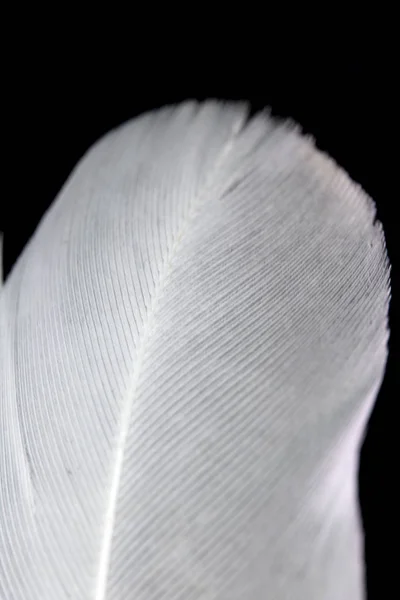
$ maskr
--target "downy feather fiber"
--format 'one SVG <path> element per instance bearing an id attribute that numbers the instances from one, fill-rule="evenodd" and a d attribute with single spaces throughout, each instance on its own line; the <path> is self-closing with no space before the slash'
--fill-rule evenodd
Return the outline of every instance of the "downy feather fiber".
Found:
<path id="1" fill-rule="evenodd" d="M 357 496 L 357 477 L 360 443 L 384 373 L 388 334 L 389 268 L 381 225 L 375 221 L 375 205 L 356 184 L 292 125 L 262 114 L 248 120 L 246 104 L 188 102 L 145 114 L 106 135 L 80 161 L 3 285 L 0 301 L 0 424 L 0 598 L 4 600 L 357 600 L 364 597 L 363 539 Z"/>

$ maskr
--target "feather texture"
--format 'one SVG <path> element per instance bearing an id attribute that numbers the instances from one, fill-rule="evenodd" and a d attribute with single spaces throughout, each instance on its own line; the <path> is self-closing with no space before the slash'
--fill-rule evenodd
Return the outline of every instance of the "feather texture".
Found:
<path id="1" fill-rule="evenodd" d="M 349 177 L 295 128 L 263 114 L 248 120 L 246 106 L 212 102 L 189 102 L 143 115 L 105 136 L 81 160 L 34 234 L 1 290 L 0 597 L 5 600 L 342 600 L 359 600 L 364 596 L 363 546 L 357 498 L 358 455 L 364 429 L 384 372 L 388 334 L 389 268 L 381 225 L 375 221 L 375 205 Z"/>

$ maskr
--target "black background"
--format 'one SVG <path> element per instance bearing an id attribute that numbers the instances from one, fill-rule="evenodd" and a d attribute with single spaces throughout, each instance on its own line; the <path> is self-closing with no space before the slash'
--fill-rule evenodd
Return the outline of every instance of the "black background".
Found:
<path id="1" fill-rule="evenodd" d="M 1 200 L 1 228 L 4 233 L 4 270 L 7 274 L 47 208 L 84 152 L 105 132 L 144 111 L 190 98 L 204 99 L 208 97 L 249 101 L 253 111 L 270 105 L 273 114 L 290 117 L 315 137 L 318 146 L 329 153 L 376 200 L 378 217 L 383 223 L 392 270 L 391 334 L 386 375 L 369 426 L 361 457 L 360 478 L 360 496 L 366 539 L 368 600 L 382 599 L 398 593 L 394 560 L 398 550 L 398 494 L 395 490 L 397 443 L 394 408 L 400 396 L 396 371 L 399 367 L 399 255 L 397 211 L 398 190 L 394 183 L 396 172 L 395 158 L 398 153 L 398 134 L 395 95 L 396 64 L 391 52 L 378 44 L 376 34 L 351 36 L 352 42 L 344 47 L 340 28 L 330 43 L 312 42 L 306 50 L 303 43 L 288 44 L 286 34 L 267 47 L 263 40 L 249 46 L 234 30 L 227 31 L 227 39 L 218 32 L 211 45 L 206 27 L 193 41 L 190 35 L 154 34 L 136 18 L 123 45 L 109 36 L 107 28 L 93 39 L 84 32 L 78 43 L 73 28 L 62 34 L 56 26 L 46 38 L 41 31 L 15 39 L 12 56 L 22 51 L 22 57 L 12 64 L 6 56 L 3 148 L 6 152 L 4 177 L 6 191 Z M 267 28 L 268 36 L 276 26 L 270 23 Z"/>

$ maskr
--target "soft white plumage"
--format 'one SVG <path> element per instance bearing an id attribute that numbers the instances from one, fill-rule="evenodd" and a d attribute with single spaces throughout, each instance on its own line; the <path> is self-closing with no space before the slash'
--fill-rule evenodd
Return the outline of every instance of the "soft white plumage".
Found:
<path id="1" fill-rule="evenodd" d="M 106 136 L 83 158 L 46 215 L 1 290 L 0 321 L 0 477 L 0 598 L 7 600 L 360 600 L 363 596 L 363 549 L 357 497 L 358 454 L 364 428 L 382 379 L 386 357 L 389 272 L 383 234 L 372 201 L 293 127 L 261 114 L 248 122 L 245 105 L 190 102 L 141 116 Z"/>

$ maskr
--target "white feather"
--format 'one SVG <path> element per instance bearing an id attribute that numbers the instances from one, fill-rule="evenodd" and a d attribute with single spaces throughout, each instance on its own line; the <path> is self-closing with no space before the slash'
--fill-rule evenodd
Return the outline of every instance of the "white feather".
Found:
<path id="1" fill-rule="evenodd" d="M 358 455 L 365 425 L 380 385 L 386 360 L 389 271 L 383 234 L 371 199 L 294 127 L 261 114 L 248 122 L 246 106 L 209 102 L 200 105 L 193 102 L 147 114 L 106 135 L 81 161 L 41 223 L 1 290 L 0 596 L 5 600 L 289 600 L 360 600 L 364 587 L 363 550 L 357 496 Z"/>

